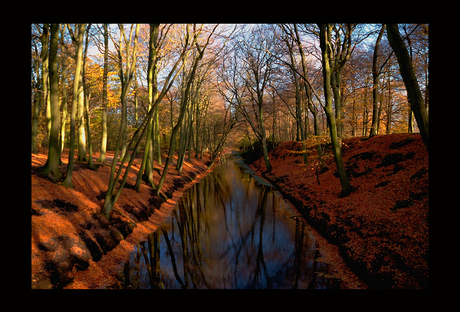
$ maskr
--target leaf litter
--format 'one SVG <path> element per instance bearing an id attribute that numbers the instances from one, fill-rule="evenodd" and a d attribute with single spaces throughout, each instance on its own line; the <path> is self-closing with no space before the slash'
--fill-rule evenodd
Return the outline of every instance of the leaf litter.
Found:
<path id="1" fill-rule="evenodd" d="M 271 182 L 289 198 L 312 225 L 330 242 L 337 246 L 341 256 L 352 269 L 372 288 L 427 288 L 429 276 L 428 258 L 429 250 L 429 226 L 428 222 L 429 184 L 428 154 L 419 134 L 393 134 L 375 136 L 369 139 L 361 137 L 342 140 L 342 152 L 345 168 L 352 184 L 357 189 L 346 197 L 340 197 L 341 187 L 330 145 L 322 145 L 324 151 L 323 160 L 325 166 L 321 171 L 315 143 L 307 141 L 308 165 L 302 163 L 301 142 L 286 142 L 278 144 L 269 154 L 270 161 L 273 168 L 271 172 L 267 172 L 263 158 L 255 161 L 251 166 L 258 174 L 263 176 Z"/>
<path id="2" fill-rule="evenodd" d="M 46 162 L 46 151 L 31 155 L 31 287 L 40 289 L 59 288 L 107 288 L 115 282 L 111 272 L 133 248 L 166 219 L 174 208 L 176 202 L 187 188 L 210 172 L 207 168 L 210 156 L 205 153 L 202 160 L 193 159 L 183 167 L 182 173 L 177 172 L 172 166 L 169 170 L 163 189 L 174 196 L 165 202 L 154 199 L 151 187 L 142 182 L 138 192 L 128 185 L 134 185 L 142 157 L 137 158 L 129 174 L 127 183 L 114 207 L 111 218 L 108 220 L 99 213 L 103 204 L 110 176 L 110 166 L 96 161 L 98 154 L 93 155 L 94 163 L 100 166 L 97 170 L 90 170 L 86 163 L 75 163 L 72 181 L 74 185 L 73 189 L 66 188 L 39 176 L 36 170 Z M 61 158 L 63 163 L 60 167 L 61 172 L 65 172 L 67 166 L 68 150 L 64 150 Z M 154 178 L 157 182 L 163 167 L 155 162 Z M 113 159 L 113 152 L 107 152 L 107 160 Z M 139 207 L 135 212 L 131 207 Z M 179 188 L 177 181 L 182 181 Z"/>

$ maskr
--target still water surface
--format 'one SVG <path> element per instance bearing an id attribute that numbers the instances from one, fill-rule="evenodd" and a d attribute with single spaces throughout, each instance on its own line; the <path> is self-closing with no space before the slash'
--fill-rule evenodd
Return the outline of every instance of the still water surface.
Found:
<path id="1" fill-rule="evenodd" d="M 158 230 L 150 234 L 148 240 L 140 243 L 130 255 L 128 261 L 120 266 L 119 280 L 122 288 L 163 288 L 167 289 L 182 288 L 244 289 L 309 288 L 339 288 L 340 280 L 331 277 L 327 278 L 329 271 L 328 265 L 323 262 L 313 235 L 309 232 L 309 227 L 294 208 L 270 185 L 256 181 L 251 174 L 238 164 L 242 161 L 234 156 L 216 167 L 214 171 L 192 187 L 182 197 L 172 215 Z"/>

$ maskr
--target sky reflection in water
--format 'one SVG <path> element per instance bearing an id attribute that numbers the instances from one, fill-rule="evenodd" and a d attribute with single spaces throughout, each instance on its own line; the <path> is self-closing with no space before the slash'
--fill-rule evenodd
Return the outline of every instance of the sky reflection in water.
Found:
<path id="1" fill-rule="evenodd" d="M 293 209 L 272 187 L 257 184 L 250 174 L 246 173 L 233 161 L 229 160 L 218 166 L 213 172 L 189 189 L 179 202 L 171 218 L 130 254 L 130 258 L 121 269 L 118 279 L 123 288 L 197 288 L 230 289 L 313 288 L 335 288 L 339 285 L 337 279 L 329 279 L 324 276 L 328 269 L 316 248 L 315 239 L 310 233 L 307 226 Z"/>

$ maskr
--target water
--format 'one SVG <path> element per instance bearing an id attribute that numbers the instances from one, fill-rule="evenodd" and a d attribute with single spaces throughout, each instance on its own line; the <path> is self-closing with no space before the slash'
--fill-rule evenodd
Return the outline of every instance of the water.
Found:
<path id="1" fill-rule="evenodd" d="M 155 232 L 151 233 L 147 241 L 140 243 L 130 255 L 129 260 L 121 266 L 118 278 L 122 288 L 161 288 L 170 289 L 181 288 L 254 289 L 339 288 L 340 280 L 330 277 L 328 265 L 323 261 L 314 237 L 309 231 L 309 227 L 294 208 L 269 184 L 257 182 L 250 173 L 239 164 L 239 160 L 230 159 L 217 166 L 213 172 L 189 189 L 179 202 L 171 217 Z"/>

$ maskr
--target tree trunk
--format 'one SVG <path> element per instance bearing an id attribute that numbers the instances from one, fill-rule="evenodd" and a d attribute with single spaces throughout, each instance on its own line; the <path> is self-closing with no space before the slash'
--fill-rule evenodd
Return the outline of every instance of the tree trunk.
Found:
<path id="1" fill-rule="evenodd" d="M 60 154 L 62 153 L 65 143 L 65 136 L 67 112 L 67 96 L 66 79 L 66 75 L 65 71 L 66 69 L 66 65 L 63 65 L 64 67 L 62 71 L 62 101 L 61 105 L 62 113 L 61 125 L 60 136 Z"/>
<path id="2" fill-rule="evenodd" d="M 32 131 L 31 138 L 31 149 L 32 153 L 37 153 L 37 143 L 36 145 L 37 136 L 38 122 L 40 110 L 41 95 L 37 92 L 36 91 L 35 95 L 33 111 Z"/>
<path id="3" fill-rule="evenodd" d="M 59 24 L 51 24 L 51 33 L 49 57 L 49 61 L 50 65 L 49 69 L 50 73 L 50 110 L 51 114 L 50 119 L 51 125 L 49 135 L 49 141 L 48 158 L 43 170 L 43 174 L 56 182 L 60 179 L 62 174 L 59 169 L 60 156 L 59 149 L 60 110 L 59 99 L 59 77 L 57 65 L 57 55 L 59 31 Z"/>
<path id="4" fill-rule="evenodd" d="M 362 128 L 362 136 L 366 136 L 367 132 L 368 124 L 368 106 L 367 102 L 368 84 L 368 77 L 366 77 L 365 81 L 364 92 L 364 96 L 363 100 L 364 102 L 364 106 Z"/>
<path id="5" fill-rule="evenodd" d="M 304 165 L 308 163 L 308 159 L 306 149 L 306 128 L 303 122 L 302 121 L 302 106 L 303 108 L 300 90 L 300 83 L 299 85 L 297 74 L 293 72 L 295 84 L 296 94 L 295 93 L 296 105 L 296 118 L 297 124 L 298 134 L 300 134 L 300 139 L 302 143 L 302 149 L 303 153 L 302 153 Z"/>
<path id="6" fill-rule="evenodd" d="M 378 81 L 380 72 L 378 69 L 378 63 L 377 65 L 378 57 L 378 52 L 381 39 L 385 30 L 385 24 L 383 24 L 376 41 L 374 49 L 372 70 L 373 78 L 373 116 L 370 134 L 369 133 L 369 137 L 371 137 L 378 134 L 377 129 L 379 121 L 378 106 Z"/>
<path id="7" fill-rule="evenodd" d="M 107 24 L 103 24 L 104 32 L 104 59 L 103 80 L 103 84 L 102 107 L 103 105 L 102 112 L 102 135 L 101 148 L 100 155 L 98 161 L 105 162 L 106 155 L 107 141 L 107 111 L 108 93 L 107 88 L 108 88 L 107 84 L 108 68 L 108 35 Z"/>
<path id="8" fill-rule="evenodd" d="M 49 86 L 49 24 L 43 24 L 43 32 L 41 38 L 42 49 L 41 53 L 42 63 L 42 82 L 43 100 L 42 104 L 46 105 L 45 112 L 45 117 L 47 129 L 47 139 L 49 145 L 49 134 L 51 125 L 50 122 L 50 109 Z M 43 147 L 43 141 L 42 144 Z"/>
<path id="9" fill-rule="evenodd" d="M 83 71 L 85 61 L 83 56 L 82 72 L 79 79 L 79 87 L 77 96 L 78 100 L 77 118 L 78 124 L 77 122 L 78 128 L 78 152 L 77 161 L 83 161 L 81 162 L 87 161 L 86 140 L 85 126 L 84 113 L 84 90 L 83 81 L 84 69 Z"/>
<path id="10" fill-rule="evenodd" d="M 357 125 L 356 118 L 356 109 L 355 102 L 356 102 L 355 98 L 353 98 L 351 114 L 351 136 L 354 137 L 356 136 L 356 129 L 357 131 L 356 123 Z"/>
<path id="11" fill-rule="evenodd" d="M 159 115 L 158 111 L 158 107 L 155 108 L 153 119 L 154 117 L 154 132 L 153 130 L 154 140 L 155 144 L 154 145 L 156 149 L 157 157 L 158 164 L 161 165 L 162 164 L 161 153 L 161 143 L 160 128 Z"/>
<path id="12" fill-rule="evenodd" d="M 263 115 L 263 110 L 262 106 L 263 100 L 261 95 L 259 96 L 258 97 L 259 117 L 259 122 L 261 134 L 262 141 L 263 155 L 264 160 L 266 165 L 267 171 L 271 171 L 272 170 L 272 166 L 269 159 L 268 154 L 266 138 L 265 127 Z"/>
<path id="13" fill-rule="evenodd" d="M 132 60 L 130 62 L 130 46 L 127 44 L 127 61 L 127 70 L 123 71 L 122 33 L 124 34 L 123 26 L 119 24 L 120 30 L 118 57 L 119 75 L 121 82 L 121 89 L 122 89 L 120 97 L 121 105 L 121 122 L 115 151 L 111 167 L 111 173 L 106 196 L 102 209 L 102 213 L 108 218 L 109 218 L 114 205 L 120 194 L 130 168 L 130 165 L 127 166 L 123 180 L 117 192 L 115 193 L 115 187 L 118 183 L 118 179 L 121 174 L 124 162 L 127 160 L 126 153 L 123 155 L 123 146 L 126 152 L 128 143 L 124 138 L 127 125 L 127 98 L 131 84 L 133 79 L 133 75 L 136 62 L 139 27 L 139 24 L 136 24 L 136 28 L 134 44 L 132 56 Z M 120 150 L 120 145 L 122 145 L 122 149 L 121 154 L 124 156 L 120 158 L 121 163 L 116 176 L 115 175 L 117 161 Z M 130 164 L 134 159 L 134 154 L 132 159 L 130 159 Z"/>
<path id="14" fill-rule="evenodd" d="M 307 79 L 307 73 L 306 60 L 303 48 L 300 39 L 297 26 L 298 25 L 294 24 L 294 30 L 296 38 L 295 42 L 296 42 L 300 53 L 302 66 L 304 87 L 307 100 L 307 106 L 311 112 L 313 116 L 314 124 L 314 132 L 315 136 L 319 136 L 320 134 L 317 113 L 318 115 L 318 109 L 312 105 L 312 100 L 311 87 Z M 322 151 L 321 144 L 317 144 L 318 157 L 320 161 L 320 166 L 321 168 L 325 165 L 322 160 Z M 304 163 L 307 163 L 307 157 L 306 152 L 304 158 Z M 308 120 L 308 114 L 305 119 Z M 306 138 L 306 129 L 305 131 L 305 140 Z"/>
<path id="15" fill-rule="evenodd" d="M 400 72 L 407 90 L 407 96 L 418 125 L 424 144 L 429 152 L 429 128 L 428 130 L 429 123 L 427 110 L 417 81 L 410 57 L 404 43 L 399 34 L 398 25 L 396 24 L 387 24 L 387 30 L 388 38 L 398 61 Z"/>
<path id="16" fill-rule="evenodd" d="M 341 69 L 337 69 L 337 70 L 331 73 L 331 84 L 333 92 L 335 108 L 335 117 L 337 128 L 337 133 L 339 145 L 341 145 L 343 128 L 342 111 L 342 106 L 341 83 Z"/>
<path id="17" fill-rule="evenodd" d="M 76 52 L 77 50 L 76 59 L 76 68 L 74 77 L 73 88 L 73 93 L 71 113 L 71 130 L 70 137 L 69 156 L 67 169 L 66 173 L 66 177 L 62 184 L 63 186 L 73 188 L 72 179 L 74 160 L 75 141 L 76 121 L 76 110 L 77 106 L 79 85 L 82 63 L 83 41 L 83 37 L 85 29 L 85 24 L 80 24 L 78 38 L 74 43 Z"/>
<path id="18" fill-rule="evenodd" d="M 186 78 L 186 85 L 185 90 L 186 91 L 182 92 L 179 118 L 177 123 L 172 130 L 170 141 L 170 146 L 161 177 L 156 190 L 157 195 L 160 195 L 160 192 L 166 178 L 168 168 L 173 157 L 176 145 L 176 139 L 177 133 L 184 119 L 187 105 L 186 106 L 192 84 L 193 79 L 194 79 L 197 67 L 199 63 L 203 57 L 204 51 L 206 47 L 209 43 L 209 36 L 208 41 L 204 47 L 200 50 L 197 44 L 198 56 L 194 60 L 191 71 Z M 184 65 L 185 63 L 185 53 L 182 59 Z M 187 25 L 187 34 L 188 30 L 189 25 Z"/>
<path id="19" fill-rule="evenodd" d="M 84 109 L 85 107 L 84 113 L 87 137 L 87 148 L 89 156 L 88 157 L 88 164 L 90 169 L 94 170 L 95 168 L 93 163 L 92 150 L 91 132 L 90 125 L 89 106 L 90 94 L 87 87 L 86 82 L 86 59 L 89 42 L 89 30 L 92 24 L 89 24 L 86 31 L 87 32 L 86 39 L 84 54 L 83 75 L 84 98 Z"/>
<path id="20" fill-rule="evenodd" d="M 170 139 L 170 145 L 168 155 L 165 162 L 162 174 L 157 187 L 156 190 L 156 194 L 160 196 L 160 192 L 166 178 L 168 168 L 173 157 L 176 145 L 176 139 L 177 133 L 180 127 L 180 123 L 182 122 L 183 117 L 185 114 L 181 112 L 179 117 L 179 121 L 173 129 Z"/>
<path id="21" fill-rule="evenodd" d="M 195 157 L 197 160 L 199 156 L 199 152 L 200 130 L 200 105 L 201 101 L 198 101 L 196 105 L 195 113 L 196 125 L 195 147 Z"/>
<path id="22" fill-rule="evenodd" d="M 149 122 L 154 114 L 155 109 L 162 100 L 167 92 L 168 92 L 182 67 L 178 71 L 177 68 L 180 62 L 183 62 L 184 57 L 187 53 L 188 41 L 188 28 L 187 30 L 187 40 L 177 62 L 174 65 L 165 80 L 164 86 L 160 94 L 139 127 L 135 132 L 132 139 L 128 142 L 128 149 L 130 149 L 134 141 L 136 141 L 133 154 L 124 172 L 122 181 L 115 194 L 114 195 L 115 186 L 118 182 L 123 168 L 123 166 L 120 166 L 116 175 L 115 176 L 116 166 L 116 161 L 112 161 L 111 174 L 107 194 L 101 212 L 103 214 L 108 218 L 109 218 L 114 205 L 120 195 L 125 183 L 136 154 L 140 143 Z M 121 79 L 125 84 L 123 86 L 124 90 L 129 90 L 130 83 L 131 83 L 136 62 L 139 24 L 136 27 L 136 31 L 133 52 L 133 58 L 132 63 L 126 78 L 128 80 Z M 114 160 L 116 160 L 119 152 L 120 145 L 117 139 L 117 147 L 116 145 Z M 119 66 L 122 65 L 121 54 L 119 51 Z M 122 78 L 123 76 L 123 67 L 121 66 L 119 73 Z M 126 154 L 122 162 L 126 161 L 127 155 Z M 122 134 L 119 131 L 119 139 Z M 120 41 L 120 48 L 122 46 Z"/>
<path id="23" fill-rule="evenodd" d="M 88 139 L 87 144 L 89 157 L 88 155 L 88 164 L 90 169 L 95 170 L 96 168 L 93 163 L 92 150 L 91 132 L 90 125 L 89 106 L 90 94 L 88 93 L 86 94 L 85 95 L 85 111 L 86 127 L 86 131 L 88 135 Z"/>
<path id="24" fill-rule="evenodd" d="M 408 133 L 413 133 L 413 114 L 412 110 L 409 105 L 408 114 Z"/>
<path id="25" fill-rule="evenodd" d="M 148 65 L 148 90 L 149 110 L 151 109 L 157 98 L 157 81 L 156 76 L 157 72 L 156 67 L 156 63 L 159 28 L 159 24 L 150 24 L 149 52 Z M 147 126 L 147 137 L 143 160 L 136 183 L 135 188 L 139 190 L 140 184 L 142 179 L 150 184 L 155 189 L 156 187 L 153 179 L 155 136 L 154 120 L 150 120 Z"/>
<path id="26" fill-rule="evenodd" d="M 388 136 L 391 132 L 391 119 L 392 111 L 391 92 L 391 72 L 389 69 L 388 74 L 388 100 L 386 116 L 386 133 Z"/>
<path id="27" fill-rule="evenodd" d="M 334 112 L 332 106 L 331 83 L 331 71 L 329 61 L 329 47 L 331 44 L 330 32 L 327 28 L 331 26 L 327 24 L 320 24 L 320 45 L 322 53 L 322 59 L 324 91 L 326 106 L 324 107 L 329 127 L 331 138 L 334 157 L 342 188 L 342 195 L 345 196 L 352 192 L 354 188 L 350 183 L 346 174 L 341 153 L 341 146 L 338 138 L 336 121 Z"/>

